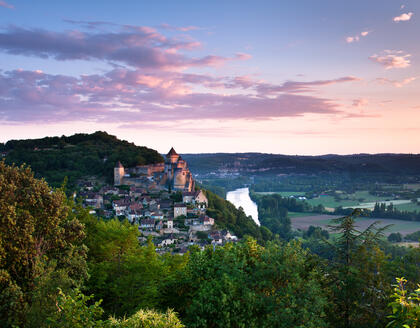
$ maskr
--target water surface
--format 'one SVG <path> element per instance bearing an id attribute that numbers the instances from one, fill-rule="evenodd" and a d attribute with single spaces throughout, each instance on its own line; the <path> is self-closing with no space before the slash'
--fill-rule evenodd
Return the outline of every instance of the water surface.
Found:
<path id="1" fill-rule="evenodd" d="M 256 203 L 252 201 L 249 195 L 249 189 L 247 188 L 240 188 L 235 190 L 227 192 L 226 199 L 235 205 L 236 208 L 242 207 L 246 215 L 251 215 L 253 219 L 256 223 L 258 225 L 260 225 L 258 218 L 258 208 Z"/>

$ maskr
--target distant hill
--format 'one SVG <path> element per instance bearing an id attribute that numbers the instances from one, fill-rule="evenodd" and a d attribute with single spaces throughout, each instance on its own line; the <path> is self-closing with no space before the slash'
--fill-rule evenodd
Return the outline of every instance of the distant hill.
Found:
<path id="1" fill-rule="evenodd" d="M 401 176 L 408 175 L 416 175 L 420 174 L 420 154 L 372 154 L 336 155 L 308 156 L 301 156 L 283 155 L 260 153 L 215 153 L 211 154 L 182 154 L 182 156 L 188 163 L 193 173 L 206 174 L 220 170 L 235 171 L 244 174 L 256 174 L 260 175 L 281 174 L 316 174 L 328 172 L 331 173 L 349 173 L 358 175 L 373 174 L 397 175 Z"/>
<path id="2" fill-rule="evenodd" d="M 40 139 L 12 140 L 0 145 L 0 152 L 6 154 L 6 163 L 10 164 L 14 163 L 18 165 L 25 163 L 31 166 L 37 177 L 44 177 L 52 186 L 59 186 L 63 181 L 68 176 L 69 185 L 73 185 L 80 177 L 93 176 L 106 179 L 108 182 L 112 182 L 113 168 L 119 159 L 125 167 L 163 162 L 163 158 L 157 151 L 144 147 L 137 146 L 132 143 L 120 140 L 115 137 L 104 132 L 99 131 L 92 134 L 76 134 L 71 136 L 53 137 L 47 137 Z"/>

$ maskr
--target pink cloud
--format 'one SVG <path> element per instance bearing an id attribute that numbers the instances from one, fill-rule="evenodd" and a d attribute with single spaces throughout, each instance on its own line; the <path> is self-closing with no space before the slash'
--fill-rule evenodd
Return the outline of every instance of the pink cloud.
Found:
<path id="1" fill-rule="evenodd" d="M 7 3 L 7 2 L 0 0 L 0 7 L 2 7 L 10 9 L 14 9 L 14 6 L 10 4 Z"/>
<path id="2" fill-rule="evenodd" d="M 357 108 L 361 108 L 365 107 L 368 103 L 368 100 L 364 98 L 357 98 L 359 99 L 354 99 L 352 103 L 352 106 Z"/>
<path id="3" fill-rule="evenodd" d="M 360 78 L 352 76 L 346 76 L 348 77 L 337 78 L 339 79 L 325 80 L 312 81 L 306 82 L 288 81 L 281 85 L 273 85 L 264 83 L 260 83 L 257 87 L 258 92 L 262 94 L 270 94 L 280 92 L 297 93 L 314 91 L 314 87 L 321 86 L 331 85 L 339 83 L 348 82 L 360 81 Z"/>
<path id="4" fill-rule="evenodd" d="M 414 14 L 411 12 L 407 13 L 404 13 L 399 16 L 394 17 L 393 20 L 394 22 L 409 21 L 412 17 Z"/>
<path id="5" fill-rule="evenodd" d="M 409 67 L 411 63 L 410 60 L 411 54 L 406 54 L 402 51 L 389 50 L 385 50 L 382 54 L 375 54 L 369 57 L 369 59 L 382 65 L 387 69 L 398 68 L 404 68 Z"/>
<path id="6" fill-rule="evenodd" d="M 276 117 L 286 117 L 301 116 L 308 113 L 327 114 L 340 114 L 339 106 L 331 100 L 314 96 L 300 95 L 286 92 L 287 88 L 283 92 L 270 97 L 239 94 L 228 95 L 213 93 L 192 93 L 188 85 L 223 83 L 235 79 L 221 78 L 212 78 L 207 76 L 172 72 L 163 72 L 157 76 L 146 75 L 142 72 L 122 69 L 116 69 L 104 75 L 90 75 L 77 78 L 60 75 L 52 75 L 37 71 L 18 70 L 0 73 L 0 120 L 8 122 L 52 122 L 90 120 L 97 122 L 116 122 L 127 123 L 137 121 L 173 121 L 191 119 L 268 119 Z M 242 83 L 244 87 L 250 87 L 253 80 L 239 79 L 237 83 Z M 313 81 L 313 85 L 323 85 L 335 82 Z M 306 86 L 312 83 L 303 82 Z"/>
<path id="7" fill-rule="evenodd" d="M 381 84 L 390 84 L 398 88 L 400 88 L 416 80 L 418 78 L 416 77 L 409 77 L 399 81 L 397 80 L 392 80 L 385 78 L 378 78 L 375 80 Z"/>
<path id="8" fill-rule="evenodd" d="M 237 54 L 233 57 L 226 57 L 210 55 L 200 58 L 191 58 L 184 54 L 178 54 L 178 50 L 188 51 L 200 46 L 200 42 L 175 38 L 169 38 L 159 33 L 154 28 L 137 26 L 125 26 L 125 30 L 120 30 L 116 32 L 84 32 L 80 31 L 60 32 L 54 32 L 38 29 L 27 29 L 12 27 L 0 34 L 0 49 L 6 53 L 47 58 L 53 58 L 57 60 L 97 60 L 124 64 L 138 68 L 172 70 L 180 70 L 196 66 L 215 66 L 222 65 L 228 61 L 249 59 L 250 55 L 243 54 Z M 109 23 L 97 22 L 94 26 Z"/>
<path id="9" fill-rule="evenodd" d="M 347 38 L 345 39 L 347 43 L 349 43 L 358 42 L 362 37 L 366 37 L 370 32 L 371 31 L 363 31 L 358 35 L 345 37 Z"/>

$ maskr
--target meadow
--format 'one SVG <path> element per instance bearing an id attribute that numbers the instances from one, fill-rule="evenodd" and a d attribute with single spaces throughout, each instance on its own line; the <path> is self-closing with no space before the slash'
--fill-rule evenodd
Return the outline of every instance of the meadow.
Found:
<path id="1" fill-rule="evenodd" d="M 391 203 L 400 210 L 411 211 L 420 211 L 420 203 L 415 204 L 408 199 L 393 199 L 372 195 L 367 191 L 357 191 L 351 194 L 341 193 L 338 192 L 340 199 L 330 195 L 322 194 L 315 198 L 305 200 L 312 206 L 323 205 L 327 210 L 332 211 L 336 208 L 341 206 L 345 208 L 348 207 L 373 209 L 376 202 L 389 204 Z M 279 194 L 283 197 L 295 197 L 304 196 L 305 192 L 284 191 L 280 192 L 258 192 L 258 194 L 266 195 L 275 194 Z"/>
<path id="2" fill-rule="evenodd" d="M 387 225 L 391 225 L 385 232 L 386 236 L 394 232 L 399 232 L 403 235 L 418 231 L 420 230 L 420 222 L 416 221 L 408 221 L 392 219 L 381 219 L 361 218 L 357 218 L 356 223 L 357 229 L 362 230 L 366 229 L 370 225 L 375 222 L 379 221 L 378 227 L 382 227 Z M 328 215 L 324 215 L 305 213 L 293 213 L 290 215 L 292 227 L 295 229 L 305 230 L 309 228 L 309 226 L 318 226 L 322 228 L 328 230 L 332 231 L 327 225 L 333 224 L 332 219 L 339 217 L 340 216 Z"/>

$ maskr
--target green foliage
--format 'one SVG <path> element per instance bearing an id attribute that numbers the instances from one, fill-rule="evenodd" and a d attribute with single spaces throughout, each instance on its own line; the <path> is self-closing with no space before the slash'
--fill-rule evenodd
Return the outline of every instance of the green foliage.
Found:
<path id="1" fill-rule="evenodd" d="M 203 239 L 207 239 L 208 237 L 208 232 L 204 231 L 197 231 L 196 236 L 197 234 L 197 238 L 203 240 Z"/>
<path id="2" fill-rule="evenodd" d="M 134 314 L 139 308 L 148 308 L 157 306 L 160 301 L 160 286 L 176 271 L 183 267 L 189 256 L 160 256 L 156 254 L 155 248 L 150 238 L 147 246 L 141 247 L 138 241 L 139 232 L 137 226 L 133 226 L 126 221 L 121 222 L 117 220 L 102 221 L 87 215 L 84 219 L 88 235 L 86 242 L 89 248 L 89 269 L 91 276 L 87 284 L 88 290 L 98 298 L 103 300 L 103 307 L 106 313 L 120 316 Z"/>
<path id="3" fill-rule="evenodd" d="M 47 320 L 47 326 L 50 327 L 75 328 L 85 328 L 104 327 L 104 321 L 99 320 L 103 313 L 103 311 L 100 305 L 101 301 L 95 302 L 89 306 L 88 303 L 94 296 L 86 296 L 77 289 L 73 290 L 67 296 L 60 288 L 59 290 L 57 301 L 56 310 Z"/>
<path id="4" fill-rule="evenodd" d="M 215 218 L 215 221 L 218 227 L 228 229 L 240 238 L 244 237 L 246 235 L 251 236 L 260 242 L 264 242 L 263 236 L 261 228 L 257 225 L 251 217 L 246 215 L 242 209 L 238 209 L 231 203 L 220 197 L 208 190 L 203 190 L 208 200 L 207 214 L 211 217 Z M 264 237 L 270 237 L 270 235 L 264 231 Z"/>
<path id="5" fill-rule="evenodd" d="M 420 241 L 420 231 L 417 231 L 410 234 L 408 234 L 404 237 L 406 240 L 413 241 Z"/>
<path id="6" fill-rule="evenodd" d="M 420 283 L 414 292 L 410 293 L 405 289 L 405 285 L 407 282 L 407 280 L 403 278 L 396 278 L 398 284 L 394 285 L 394 293 L 390 296 L 393 300 L 389 305 L 392 309 L 392 314 L 387 317 L 392 320 L 385 327 L 406 328 L 415 328 L 420 327 Z"/>
<path id="7" fill-rule="evenodd" d="M 306 238 L 325 239 L 329 239 L 329 234 L 328 230 L 325 230 L 320 227 L 316 227 L 311 225 L 312 226 L 309 226 L 308 230 L 304 232 L 303 237 Z"/>
<path id="8" fill-rule="evenodd" d="M 125 167 L 162 162 L 164 160 L 159 153 L 145 147 L 139 147 L 126 141 L 120 141 L 116 137 L 99 131 L 92 134 L 77 134 L 68 137 L 64 136 L 60 137 L 49 137 L 41 139 L 23 140 L 10 140 L 4 145 L 7 152 L 6 162 L 10 164 L 15 163 L 19 165 L 23 163 L 30 165 L 37 177 L 44 177 L 52 186 L 59 186 L 67 176 L 71 187 L 75 182 L 82 177 L 87 176 L 94 176 L 106 178 L 110 182 L 113 176 L 113 169 L 117 161 L 120 161 Z"/>
<path id="9" fill-rule="evenodd" d="M 167 310 L 167 312 L 163 314 L 153 310 L 140 310 L 126 319 L 119 319 L 111 318 L 109 321 L 109 327 L 112 328 L 183 328 L 184 326 L 172 310 Z"/>
<path id="10" fill-rule="evenodd" d="M 66 295 L 60 289 L 57 301 L 56 310 L 47 320 L 47 327 L 80 328 L 133 328 L 180 328 L 184 327 L 173 311 L 168 309 L 166 313 L 160 313 L 154 310 L 139 310 L 131 316 L 120 319 L 111 316 L 108 320 L 101 320 L 104 311 L 100 306 L 101 301 L 93 302 L 93 295 L 87 297 L 77 289 Z"/>
<path id="11" fill-rule="evenodd" d="M 397 232 L 399 233 L 391 233 L 387 238 L 389 242 L 401 242 L 403 238 L 402 237 L 401 233 Z"/>
<path id="12" fill-rule="evenodd" d="M 388 292 L 385 271 L 386 265 L 384 253 L 379 249 L 379 242 L 382 237 L 382 233 L 387 227 L 376 229 L 376 222 L 362 232 L 356 231 L 354 217 L 358 215 L 357 209 L 351 216 L 334 219 L 335 224 L 329 227 L 339 234 L 335 242 L 330 244 L 335 250 L 334 260 L 328 270 L 330 294 L 332 306 L 329 313 L 330 322 L 336 327 L 383 327 L 386 310 L 386 304 Z"/>
<path id="13" fill-rule="evenodd" d="M 182 202 L 183 200 L 182 193 L 179 191 L 176 192 L 171 194 L 170 198 L 175 202 Z"/>
<path id="14" fill-rule="evenodd" d="M 193 250 L 185 271 L 174 283 L 167 287 L 168 299 L 176 299 L 175 309 L 181 313 L 188 327 L 326 327 L 324 316 L 324 308 L 327 303 L 320 286 L 321 277 L 316 268 L 316 262 L 312 256 L 295 242 L 282 246 L 269 242 L 266 247 L 259 246 L 255 240 L 249 239 L 245 242 L 216 248 L 208 247 L 205 251 Z"/>
<path id="15" fill-rule="evenodd" d="M 87 276 L 86 257 L 86 248 L 82 243 L 85 236 L 82 226 L 72 210 L 72 204 L 68 202 L 62 189 L 51 190 L 45 181 L 35 179 L 30 169 L 24 166 L 18 167 L 5 165 L 4 161 L 0 161 L 0 303 L 0 324 L 6 327 L 13 324 L 32 326 L 39 326 L 54 306 L 58 286 L 67 289 L 74 287 L 80 287 Z"/>

